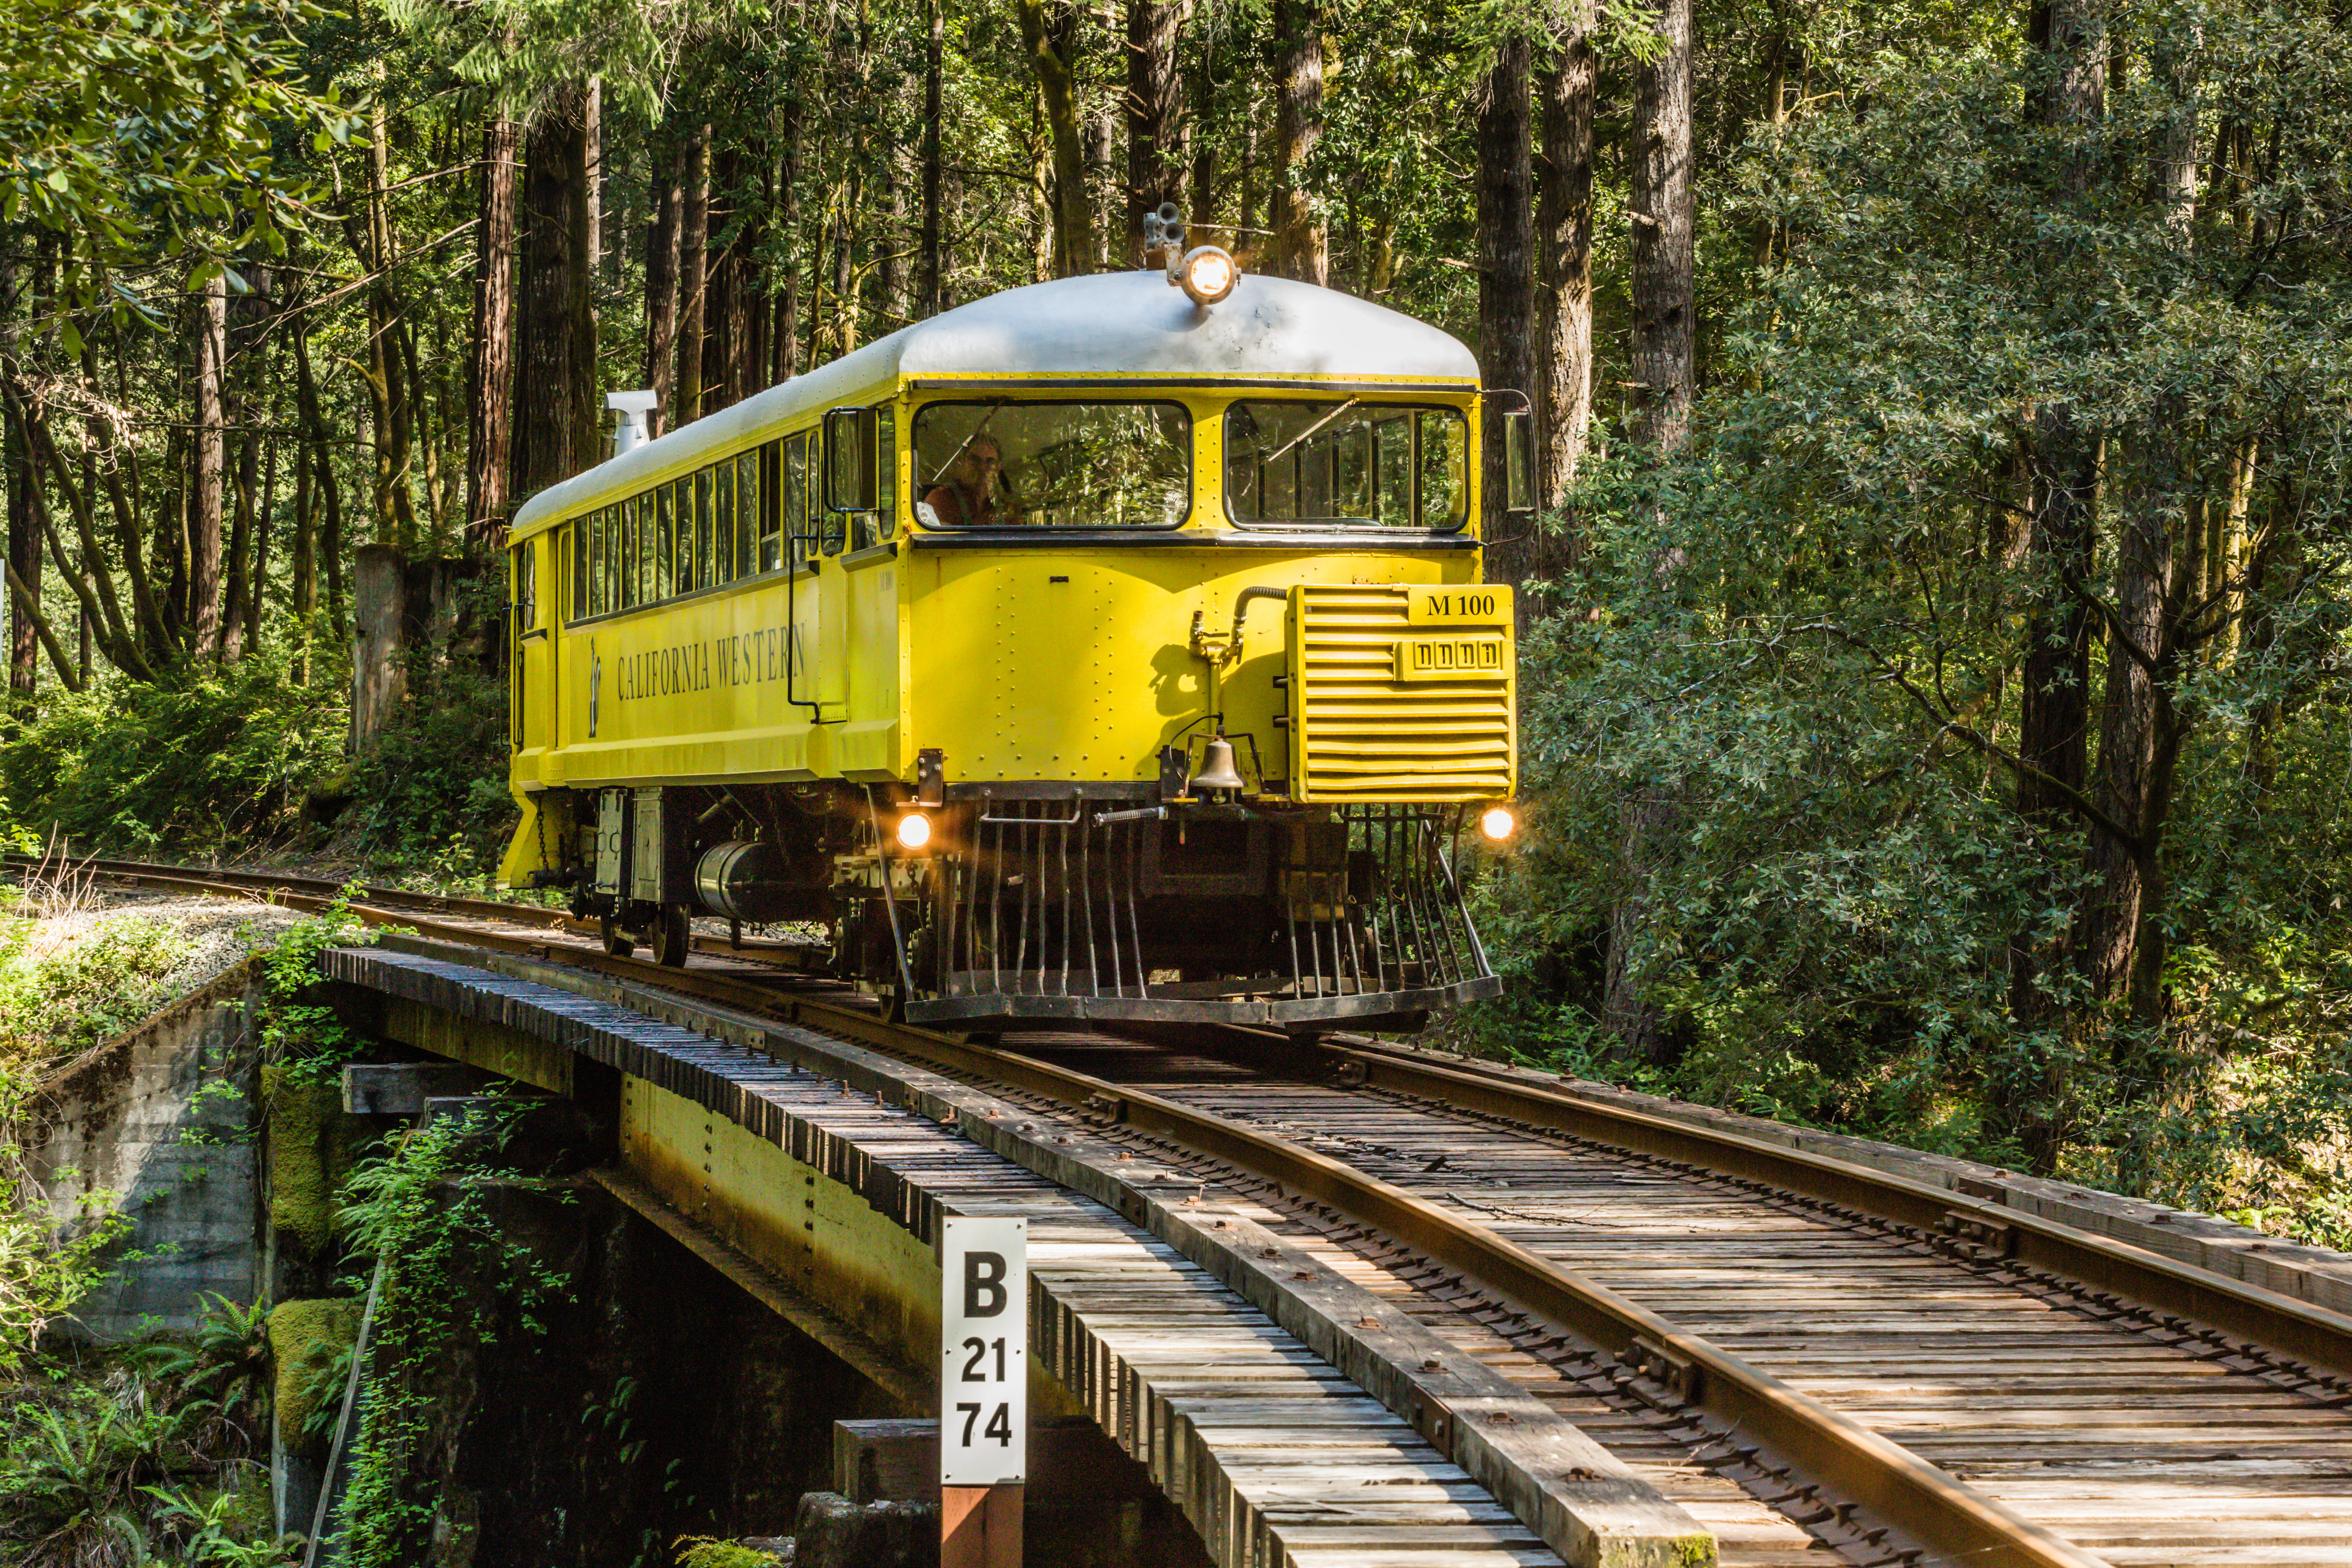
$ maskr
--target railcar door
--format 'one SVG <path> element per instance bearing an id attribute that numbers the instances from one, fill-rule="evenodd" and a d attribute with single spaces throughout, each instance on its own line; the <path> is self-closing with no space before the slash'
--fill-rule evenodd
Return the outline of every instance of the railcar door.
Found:
<path id="1" fill-rule="evenodd" d="M 786 529 L 791 547 L 792 697 L 799 702 L 818 704 L 813 714 L 806 707 L 800 710 L 821 723 L 843 718 L 844 674 L 827 628 L 838 623 L 838 610 L 826 592 L 825 579 L 830 574 L 837 589 L 840 572 L 825 573 L 826 513 L 824 501 L 818 435 L 811 430 L 786 441 L 782 459 Z"/>
<path id="2" fill-rule="evenodd" d="M 891 767 L 882 715 L 895 712 L 896 579 L 891 533 L 896 498 L 895 424 L 887 406 L 835 408 L 825 419 L 825 507 L 823 538 L 821 660 L 827 672 L 826 700 L 841 704 L 825 717 L 850 721 L 835 740 L 838 764 L 852 775 Z"/>
<path id="3" fill-rule="evenodd" d="M 550 742 L 552 710 L 553 654 L 549 606 L 553 596 L 542 576 L 552 563 L 554 535 L 524 541 L 510 551 L 510 733 L 519 780 L 539 783 Z"/>

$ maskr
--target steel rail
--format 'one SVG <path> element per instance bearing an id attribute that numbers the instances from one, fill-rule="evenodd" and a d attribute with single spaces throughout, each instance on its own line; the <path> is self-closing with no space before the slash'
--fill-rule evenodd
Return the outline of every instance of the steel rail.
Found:
<path id="1" fill-rule="evenodd" d="M 1813 1198 L 1985 1258 L 2005 1258 L 2183 1318 L 2338 1374 L 2352 1374 L 2352 1317 L 2176 1260 L 2116 1237 L 2102 1236 L 1918 1180 L 1757 1139 L 1726 1129 L 1685 1122 L 1626 1107 L 1561 1086 L 1516 1080 L 1503 1071 L 1436 1063 L 1402 1047 L 1349 1038 L 1301 1047 L 1329 1066 L 1360 1068 L 1363 1086 L 1618 1148 L 1685 1168 L 1698 1168 Z M 1293 1042 L 1253 1030 L 1269 1044 Z"/>
<path id="2" fill-rule="evenodd" d="M 1866 1426 L 1601 1285 L 1402 1189 L 1309 1149 L 1159 1096 L 1009 1050 L 887 1020 L 840 1000 L 782 994 L 733 977 L 674 969 L 567 942 L 561 962 L 853 1037 L 952 1072 L 978 1077 L 1129 1125 L 1270 1179 L 1370 1225 L 1644 1370 L 1681 1402 L 1699 1406 L 1938 1552 L 1990 1568 L 2102 1568 L 2102 1563 Z M 296 889 L 257 873 L 234 878 L 119 863 L 94 870 L 157 885 L 260 893 L 290 907 L 322 910 L 339 902 L 365 925 L 409 929 L 453 942 L 553 961 L 552 944 L 425 918 L 419 912 Z"/>
<path id="3" fill-rule="evenodd" d="M 248 892 L 297 891 L 324 906 L 352 891 L 372 907 L 388 910 L 409 910 L 541 928 L 575 934 L 599 934 L 599 923 L 575 918 L 564 910 L 545 906 L 473 898 L 289 874 L 91 858 L 65 861 L 68 871 L 87 871 L 136 887 L 143 883 L 181 887 L 222 887 Z M 820 950 L 786 942 L 748 943 L 739 948 L 713 937 L 695 936 L 696 951 L 740 956 L 753 962 L 770 962 L 777 955 L 804 954 Z M 11 855 L 0 858 L 0 864 L 19 870 L 36 868 L 43 863 L 39 857 Z"/>
<path id="4" fill-rule="evenodd" d="M 1307 1148 L 1134 1088 L 956 1036 L 889 1022 L 844 999 L 778 991 L 713 973 L 674 970 L 566 942 L 561 962 L 831 1031 L 1125 1123 L 1257 1173 L 1335 1207 L 1598 1343 L 1936 1550 L 1983 1563 L 2090 1568 L 2100 1562 L 1864 1426 L 1612 1291 L 1406 1191 Z M 2335 1370 L 2352 1370 L 2352 1320 L 2104 1237 L 1913 1180 L 1713 1128 L 1685 1124 L 1551 1086 L 1516 1081 L 1501 1073 L 1430 1062 L 1404 1049 L 1354 1039 L 1298 1047 L 1334 1065 L 1360 1067 L 1366 1087 L 1623 1148 L 1697 1172 L 1717 1172 L 1821 1200 L 1925 1235 L 1955 1229 L 2031 1267 L 2065 1274 Z M 111 862 L 90 866 L 103 874 L 192 889 L 265 892 L 295 908 L 325 909 L 346 895 L 295 892 L 289 882 L 331 889 L 324 881 Z M 350 901 L 354 919 L 549 961 L 558 956 L 549 943 L 418 918 L 415 911 Z M 567 931 L 577 928 L 556 910 L 370 889 L 439 913 L 509 921 L 526 910 Z"/>

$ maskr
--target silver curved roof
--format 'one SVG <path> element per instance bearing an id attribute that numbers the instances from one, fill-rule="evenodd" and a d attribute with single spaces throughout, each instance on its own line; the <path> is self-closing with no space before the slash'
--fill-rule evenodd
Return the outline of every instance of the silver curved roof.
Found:
<path id="1" fill-rule="evenodd" d="M 1427 323 L 1353 296 L 1284 279 L 1244 274 L 1230 297 L 1213 307 L 1196 307 L 1160 272 L 1137 270 L 1066 279 L 1006 290 L 920 321 L 538 493 L 514 517 L 519 529 L 608 491 L 692 464 L 700 455 L 741 446 L 757 432 L 805 409 L 824 406 L 895 376 L 1025 375 L 1355 379 L 1476 382 L 1475 358 L 1459 340 Z"/>

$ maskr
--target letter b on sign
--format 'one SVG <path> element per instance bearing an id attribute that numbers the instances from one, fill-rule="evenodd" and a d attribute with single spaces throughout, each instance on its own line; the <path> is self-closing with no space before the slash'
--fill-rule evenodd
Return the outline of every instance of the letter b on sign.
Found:
<path id="1" fill-rule="evenodd" d="M 1025 1219 L 948 1217 L 943 1220 L 940 1244 L 942 1328 L 940 1458 L 942 1485 L 963 1487 L 1010 1484 L 1024 1480 L 1027 1310 Z"/>
<path id="2" fill-rule="evenodd" d="M 964 1254 L 962 1314 L 968 1319 L 993 1318 L 1003 1313 L 1006 1303 L 1004 1256 L 1000 1252 L 973 1250 Z"/>

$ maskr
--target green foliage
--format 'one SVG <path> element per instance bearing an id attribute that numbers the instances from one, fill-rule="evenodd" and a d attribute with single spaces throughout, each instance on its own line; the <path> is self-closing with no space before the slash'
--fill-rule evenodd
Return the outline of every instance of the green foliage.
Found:
<path id="1" fill-rule="evenodd" d="M 230 667 L 193 666 L 163 682 L 108 681 L 80 694 L 58 693 L 47 700 L 38 713 L 0 726 L 0 816 L 56 829 L 80 842 L 148 852 L 166 844 L 194 848 L 287 829 L 305 791 L 339 762 L 345 721 L 340 690 L 296 683 L 287 657 L 257 655 Z"/>
<path id="2" fill-rule="evenodd" d="M 2064 130 L 2029 111 L 2046 65 L 2016 39 L 1849 68 L 1853 107 L 1759 139 L 1743 171 L 1743 200 L 1776 228 L 1788 258 L 1732 322 L 1726 347 L 1738 373 L 1703 401 L 1686 452 L 1657 465 L 1606 453 L 1585 470 L 1574 510 L 1588 549 L 1572 610 L 1544 625 L 1524 650 L 1523 738 L 1535 798 L 1527 846 L 1480 889 L 1517 994 L 1468 1025 L 1493 1048 L 1528 1044 L 1559 1064 L 1748 1110 L 2015 1164 L 2029 1129 L 2049 1130 L 2053 1167 L 2072 1178 L 2197 1205 L 2260 1213 L 2275 1229 L 2340 1238 L 2352 1192 L 2341 1152 L 2352 1137 L 2351 937 L 2337 892 L 2352 838 L 2343 676 L 2352 647 L 2352 258 L 2291 214 L 2352 178 L 2352 42 L 2294 9 L 2145 16 L 2115 46 L 2141 60 L 2195 38 L 2190 101 L 2157 68 L 2111 82 L 2105 119 Z M 2098 889 L 2083 826 L 2017 812 L 2018 661 L 2032 615 L 2116 593 L 2116 538 L 2147 517 L 2226 502 L 2231 461 L 2252 439 L 2263 465 L 2237 583 L 2169 679 L 2186 738 L 2160 839 L 2168 1011 L 2155 1031 L 2132 1027 L 2075 970 L 2043 970 L 2021 1016 L 2011 954 L 2063 949 Z M 2036 500 L 2037 411 L 2057 404 L 2105 445 L 2102 544 L 2088 579 L 2068 584 L 2016 543 Z M 2174 209 L 2145 175 L 2184 104 L 2230 103 L 2281 127 L 2267 185 Z M 1598 1028 L 1612 909 L 1631 891 L 1626 821 L 1646 820 L 1632 967 L 1670 1017 L 1668 1061 L 1616 1062 Z M 2106 724 L 2105 655 L 2091 659 L 2090 713 Z M 2056 170 L 2097 170 L 2078 198 L 2055 186 Z"/>
<path id="3" fill-rule="evenodd" d="M 515 808 L 508 790 L 509 747 L 506 679 L 471 665 L 418 659 L 411 676 L 411 700 L 393 713 L 375 744 L 357 763 L 353 771 L 357 846 L 374 861 L 425 873 L 436 886 L 486 891 L 515 821 Z M 478 588 L 482 595 L 495 592 L 487 578 Z"/>
<path id="4" fill-rule="evenodd" d="M 275 142 L 281 131 L 315 132 L 321 144 L 342 134 L 346 119 L 331 102 L 307 93 L 290 26 L 319 15 L 305 4 L 240 4 L 214 6 L 110 5 L 82 0 L 21 0 L 0 12 L 0 223 L 22 222 L 126 252 L 180 254 L 199 228 L 242 227 L 242 244 L 280 246 L 279 226 L 298 225 L 307 181 L 279 164 Z M 136 297 L 126 291 L 107 304 L 137 307 Z"/>
<path id="5" fill-rule="evenodd" d="M 53 1563 L 134 1563 L 147 1555 L 141 1486 L 160 1471 L 161 1450 L 168 1439 L 168 1425 L 151 1409 L 102 1397 L 92 1392 L 72 1405 L 31 1408 L 10 1433 L 5 1470 L 0 1470 L 0 1528 Z"/>
<path id="6" fill-rule="evenodd" d="M 742 1545 L 737 1542 L 705 1536 L 681 1536 L 672 1542 L 677 1568 L 773 1568 L 778 1560 L 774 1554 Z"/>
<path id="7" fill-rule="evenodd" d="M 158 1341 L 144 1351 L 142 1368 L 147 1377 L 175 1390 L 180 1398 L 247 1437 L 263 1435 L 261 1422 L 271 1381 L 268 1310 L 263 1303 L 240 1304 L 216 1295 L 200 1315 L 195 1334 L 186 1341 Z"/>
<path id="8" fill-rule="evenodd" d="M 272 947 L 261 955 L 259 977 L 265 1001 L 259 1033 L 261 1054 L 271 1070 L 265 1075 L 270 1083 L 287 1086 L 337 1084 L 341 1066 L 369 1046 L 367 1039 L 346 1027 L 331 1007 L 304 1000 L 306 994 L 319 980 L 318 955 L 331 948 L 373 945 L 377 933 L 352 912 L 351 903 L 358 889 L 350 887 L 319 916 L 288 928 Z"/>
<path id="9" fill-rule="evenodd" d="M 217 1406 L 184 1380 L 119 1365 L 110 1369 L 55 1366 L 47 1382 L 18 1388 L 0 1409 L 0 1542 L 16 1549 L 8 1560 L 26 1568 L 119 1568 L 159 1561 L 202 1568 L 258 1568 L 299 1557 L 270 1527 L 267 1471 L 245 1455 L 251 1446 L 227 1447 Z"/>
<path id="10" fill-rule="evenodd" d="M 344 1214 L 353 1248 L 379 1262 L 376 1313 L 367 1361 L 367 1405 L 351 1455 L 342 1536 L 347 1561 L 356 1568 L 399 1568 L 422 1559 L 434 1515 L 434 1499 L 418 1496 L 408 1483 L 412 1466 L 420 1461 L 434 1406 L 431 1387 L 453 1344 L 479 1345 L 496 1339 L 505 1321 L 525 1334 L 541 1331 L 534 1314 L 563 1290 L 562 1281 L 496 1226 L 478 1184 L 498 1173 L 495 1157 L 516 1106 L 477 1106 L 463 1116 L 440 1118 L 410 1133 L 394 1150 L 360 1164 L 344 1185 Z"/>
<path id="11" fill-rule="evenodd" d="M 42 922 L 0 913 L 0 1057 L 14 1058 L 38 1068 L 58 1063 L 123 1032 L 169 999 L 167 979 L 192 950 L 188 937 L 169 924 L 128 914 L 106 918 L 51 952 L 36 948 Z"/>

